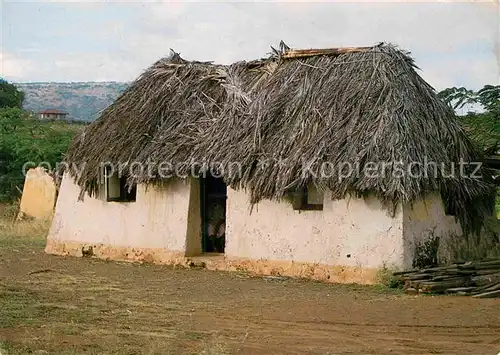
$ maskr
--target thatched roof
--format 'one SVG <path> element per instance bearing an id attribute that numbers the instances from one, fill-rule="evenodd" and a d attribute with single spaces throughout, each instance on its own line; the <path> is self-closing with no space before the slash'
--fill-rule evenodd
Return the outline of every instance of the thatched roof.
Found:
<path id="1" fill-rule="evenodd" d="M 179 171 L 187 172 L 196 161 L 216 162 L 227 183 L 234 188 L 245 188 L 250 192 L 251 202 L 256 203 L 262 199 L 278 199 L 306 184 L 312 183 L 323 189 L 331 190 L 335 199 L 354 193 L 363 195 L 373 193 L 389 205 L 413 201 L 432 191 L 440 191 L 444 200 L 457 215 L 465 229 L 478 229 L 484 216 L 492 214 L 493 196 L 488 171 L 482 171 L 486 178 L 446 177 L 440 173 L 436 176 L 399 176 L 391 163 L 401 162 L 406 168 L 411 162 L 445 164 L 449 175 L 451 163 L 476 161 L 481 158 L 458 124 L 453 111 L 437 97 L 435 91 L 417 74 L 415 64 L 408 54 L 391 45 L 381 44 L 373 47 L 315 50 L 292 50 L 284 45 L 266 60 L 242 62 L 227 66 L 185 61 L 176 56 L 159 61 L 150 68 L 75 141 L 68 153 L 68 162 L 87 162 L 86 170 L 77 182 L 90 192 L 98 173 L 97 164 L 102 161 L 125 162 L 153 160 L 153 171 L 159 161 L 184 162 Z M 385 173 L 374 177 L 367 174 L 353 174 L 340 179 L 338 174 L 326 177 L 319 174 L 328 162 L 328 167 L 359 166 L 361 172 L 368 162 L 386 164 Z M 138 173 L 134 180 L 141 182 L 151 182 L 155 179 Z M 231 174 L 231 165 L 237 162 L 242 167 L 242 174 Z"/>
<path id="2" fill-rule="evenodd" d="M 226 92 L 220 84 L 220 66 L 201 62 L 188 62 L 172 51 L 170 57 L 159 60 L 149 68 L 112 104 L 78 137 L 74 141 L 69 149 L 66 159 L 67 163 L 86 164 L 80 173 L 73 168 L 73 176 L 79 175 L 77 182 L 80 186 L 92 194 L 96 188 L 96 183 L 100 173 L 99 168 L 103 163 L 122 164 L 130 164 L 137 162 L 144 164 L 150 161 L 171 159 L 175 161 L 183 161 L 193 147 L 199 134 L 217 117 L 219 109 L 225 102 Z"/>

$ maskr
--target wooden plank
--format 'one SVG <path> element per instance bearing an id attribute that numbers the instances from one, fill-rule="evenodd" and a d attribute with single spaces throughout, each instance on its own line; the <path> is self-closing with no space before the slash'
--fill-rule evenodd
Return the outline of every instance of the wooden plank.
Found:
<path id="1" fill-rule="evenodd" d="M 446 281 L 431 283 L 422 283 L 421 282 L 420 287 L 423 291 L 442 292 L 450 288 L 461 287 L 469 286 L 467 284 L 467 280 L 453 280 L 451 281 Z"/>
<path id="2" fill-rule="evenodd" d="M 419 293 L 442 293 L 471 296 L 478 298 L 499 297 L 500 287 L 500 259 L 490 259 L 490 260 L 462 262 L 450 265 L 398 272 L 393 274 L 405 282 L 405 292 L 410 294 Z"/>
<path id="3" fill-rule="evenodd" d="M 458 266 L 458 268 L 462 269 L 466 268 L 465 269 L 469 268 L 477 270 L 486 269 L 495 269 L 499 267 L 500 267 L 500 259 L 495 260 L 471 262 L 468 262 L 460 266 Z"/>
<path id="4" fill-rule="evenodd" d="M 466 276 L 464 277 L 458 276 L 454 276 L 456 277 L 447 277 L 444 279 L 439 279 L 438 277 L 426 280 L 422 280 L 421 283 L 426 284 L 440 284 L 448 282 L 458 281 L 459 280 L 465 282 L 471 282 L 470 277 Z"/>
<path id="5" fill-rule="evenodd" d="M 466 263 L 455 263 L 450 265 L 435 267 L 419 269 L 415 269 L 403 271 L 394 272 L 393 275 L 397 276 L 401 275 L 418 274 L 429 273 L 433 273 L 441 271 L 454 270 L 462 270 L 458 268 Z"/>
<path id="6" fill-rule="evenodd" d="M 286 59 L 306 57 L 322 55 L 338 55 L 347 53 L 364 52 L 372 49 L 374 47 L 346 47 L 342 48 L 336 48 L 314 49 L 292 49 L 287 51 L 280 56 Z"/>
<path id="7" fill-rule="evenodd" d="M 491 269 L 500 271 L 500 264 L 491 265 L 491 264 L 482 265 L 484 264 L 478 264 L 474 266 L 475 271 L 476 270 L 484 270 Z"/>
<path id="8" fill-rule="evenodd" d="M 478 294 L 486 292 L 500 290 L 500 282 L 498 283 L 494 283 L 486 285 L 481 287 L 477 287 L 476 290 L 472 291 L 471 293 L 475 295 L 476 294 Z"/>
<path id="9" fill-rule="evenodd" d="M 446 293 L 455 293 L 462 292 L 467 293 L 476 289 L 476 287 L 457 287 L 455 288 L 450 288 L 445 290 Z"/>
<path id="10" fill-rule="evenodd" d="M 452 274 L 448 275 L 436 276 L 431 279 L 433 281 L 443 281 L 461 279 L 466 280 L 470 280 L 470 276 L 466 275 L 465 276 L 461 275 L 455 275 Z"/>
<path id="11" fill-rule="evenodd" d="M 433 272 L 446 271 L 451 269 L 455 269 L 458 270 L 458 265 L 462 265 L 460 264 L 451 264 L 451 265 L 428 268 L 426 268 L 416 271 L 423 272 Z"/>
<path id="12" fill-rule="evenodd" d="M 471 297 L 476 298 L 493 298 L 500 297 L 500 290 L 494 290 L 496 291 L 491 291 L 474 295 Z"/>
<path id="13" fill-rule="evenodd" d="M 410 294 L 415 295 L 413 294 L 418 294 L 418 290 L 414 288 L 408 288 L 404 290 L 405 294 Z"/>
<path id="14" fill-rule="evenodd" d="M 491 259 L 491 260 L 475 262 L 474 264 L 479 265 L 483 265 L 481 266 L 488 265 L 500 265 L 500 259 Z"/>
<path id="15" fill-rule="evenodd" d="M 487 269 L 477 270 L 474 272 L 478 275 L 487 275 L 491 274 L 500 273 L 500 268 L 490 268 L 492 269 Z"/>
<path id="16" fill-rule="evenodd" d="M 423 279 L 421 280 L 429 279 L 433 276 L 430 274 L 423 273 L 419 274 L 408 275 L 406 278 L 406 279 L 411 280 L 416 280 Z"/>
<path id="17" fill-rule="evenodd" d="M 472 282 L 474 282 L 477 286 L 481 286 L 489 284 L 494 283 L 500 282 L 500 273 L 495 273 L 497 274 L 491 274 L 475 276 L 471 277 Z"/>
<path id="18" fill-rule="evenodd" d="M 393 276 L 399 276 L 406 275 L 416 272 L 418 272 L 418 270 L 408 270 L 406 271 L 398 271 L 393 273 Z"/>
<path id="19" fill-rule="evenodd" d="M 467 265 L 469 266 L 463 266 L 457 267 L 458 270 L 463 272 L 464 271 L 476 271 L 475 267 L 471 265 Z"/>
<path id="20" fill-rule="evenodd" d="M 484 289 L 485 293 L 487 291 L 493 291 L 500 290 L 500 282 L 496 283 L 494 283 L 489 285 L 485 288 Z"/>
<path id="21" fill-rule="evenodd" d="M 404 289 L 409 288 L 413 288 L 417 289 L 421 286 L 420 285 L 421 280 L 418 280 L 414 281 L 407 281 L 406 280 Z"/>

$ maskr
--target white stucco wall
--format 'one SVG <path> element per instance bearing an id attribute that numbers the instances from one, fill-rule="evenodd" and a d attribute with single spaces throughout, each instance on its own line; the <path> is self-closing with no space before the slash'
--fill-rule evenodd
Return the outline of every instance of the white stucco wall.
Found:
<path id="1" fill-rule="evenodd" d="M 328 265 L 338 265 L 368 268 L 378 268 L 386 265 L 403 266 L 403 217 L 400 207 L 397 211 L 395 217 L 391 217 L 376 198 L 353 198 L 334 201 L 325 193 L 323 211 L 294 211 L 290 202 L 263 201 L 253 207 L 253 212 L 249 214 L 249 196 L 244 192 L 228 188 L 227 210 L 226 253 L 227 257 L 238 257 L 254 259 L 283 260 L 292 260 L 297 262 L 318 263 Z"/>
<path id="2" fill-rule="evenodd" d="M 280 261 L 369 269 L 376 269 L 386 266 L 407 269 L 412 267 L 416 244 L 427 239 L 433 234 L 442 237 L 444 241 L 448 235 L 461 235 L 460 226 L 451 215 L 446 217 L 440 195 L 430 195 L 424 200 L 397 208 L 395 216 L 391 216 L 376 197 L 332 200 L 328 193 L 323 197 L 323 211 L 295 211 L 290 202 L 263 201 L 254 206 L 251 214 L 248 194 L 228 188 L 225 253 L 228 260 L 238 259 Z M 86 195 L 84 201 L 78 201 L 80 189 L 69 176 L 65 175 L 62 181 L 51 228 L 48 239 L 60 243 L 101 244 L 113 247 L 161 249 L 179 253 L 188 257 L 201 254 L 200 201 L 199 181 L 192 180 L 188 183 L 177 180 L 170 181 L 161 186 L 138 186 L 136 202 L 109 202 Z"/>
<path id="3" fill-rule="evenodd" d="M 406 267 L 411 267 L 415 252 L 416 245 L 425 241 L 434 235 L 440 238 L 440 245 L 445 248 L 450 236 L 458 236 L 462 235 L 462 230 L 460 224 L 456 221 L 454 216 L 450 216 L 446 215 L 444 205 L 440 195 L 436 193 L 428 195 L 425 199 L 417 201 L 412 204 L 406 204 L 403 208 L 403 213 L 404 257 Z"/>
<path id="4" fill-rule="evenodd" d="M 67 173 L 63 178 L 57 202 L 53 221 L 48 238 L 61 242 L 68 241 L 92 244 L 99 243 L 121 247 L 163 248 L 173 251 L 185 252 L 187 238 L 190 185 L 179 180 L 172 180 L 162 186 L 151 186 L 138 185 L 136 202 L 107 202 L 100 199 L 92 198 L 86 195 L 83 201 L 78 201 L 80 189 Z"/>

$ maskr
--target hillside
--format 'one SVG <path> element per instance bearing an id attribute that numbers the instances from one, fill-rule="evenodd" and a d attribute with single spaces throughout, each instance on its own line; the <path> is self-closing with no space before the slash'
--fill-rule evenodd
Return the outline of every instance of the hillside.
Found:
<path id="1" fill-rule="evenodd" d="M 94 120 L 100 111 L 109 105 L 124 91 L 128 84 L 121 82 L 76 82 L 72 83 L 16 83 L 15 85 L 25 92 L 24 109 L 37 112 L 41 110 L 50 108 L 62 110 L 69 113 L 72 119 L 88 121 Z"/>

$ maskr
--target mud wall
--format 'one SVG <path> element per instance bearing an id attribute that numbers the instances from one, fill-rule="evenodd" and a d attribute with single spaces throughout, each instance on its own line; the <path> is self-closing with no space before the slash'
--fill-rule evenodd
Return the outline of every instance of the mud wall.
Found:
<path id="1" fill-rule="evenodd" d="M 462 230 L 460 224 L 456 221 L 454 216 L 446 215 L 444 205 L 439 194 L 430 194 L 426 198 L 404 206 L 403 211 L 404 216 L 403 221 L 404 249 L 404 264 L 407 268 L 412 267 L 416 260 L 428 259 L 432 257 L 431 253 L 435 252 L 437 258 L 438 248 L 443 250 L 447 249 L 447 244 L 452 242 L 452 237 L 462 235 Z M 424 253 L 429 255 L 416 255 Z M 434 242 L 435 237 L 439 240 Z M 420 264 L 415 266 L 422 267 Z"/>
<path id="2" fill-rule="evenodd" d="M 151 186 L 138 185 L 136 202 L 108 202 L 104 200 L 86 195 L 83 201 L 77 201 L 80 190 L 69 175 L 65 175 L 62 181 L 53 221 L 49 234 L 47 239 L 59 242 L 73 242 L 87 244 L 101 244 L 118 247 L 157 248 L 185 253 L 187 239 L 190 184 L 179 180 L 173 180 L 161 186 Z"/>
<path id="3" fill-rule="evenodd" d="M 226 255 L 230 258 L 240 258 L 290 261 L 362 268 L 379 268 L 385 265 L 403 266 L 403 215 L 400 207 L 392 218 L 376 198 L 354 198 L 333 201 L 326 193 L 322 211 L 293 211 L 292 204 L 285 202 L 263 201 L 254 207 L 251 215 L 248 195 L 242 191 L 238 191 L 228 188 L 226 246 Z"/>

